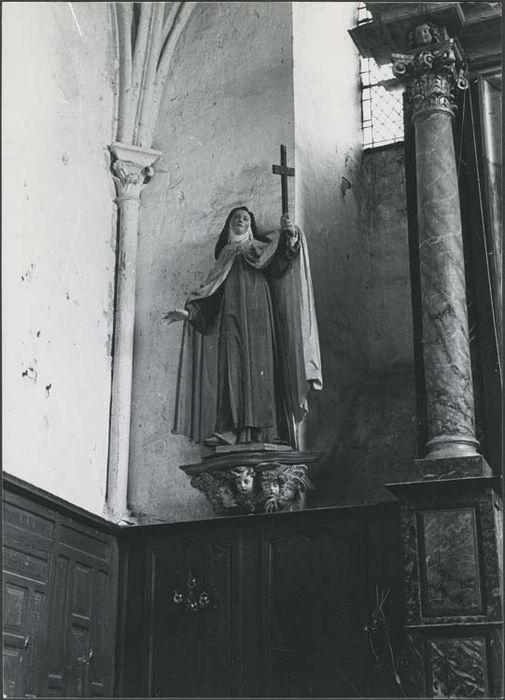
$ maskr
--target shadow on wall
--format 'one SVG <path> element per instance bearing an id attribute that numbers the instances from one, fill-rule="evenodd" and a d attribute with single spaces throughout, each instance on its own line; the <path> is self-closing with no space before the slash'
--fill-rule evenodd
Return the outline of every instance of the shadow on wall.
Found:
<path id="1" fill-rule="evenodd" d="M 395 500 L 383 484 L 405 480 L 410 466 L 416 455 L 416 428 L 415 375 L 413 366 L 399 365 L 371 373 L 351 403 L 336 441 L 328 453 L 317 466 L 313 474 L 313 479 L 317 488 L 309 502 L 309 507 L 367 504 Z"/>

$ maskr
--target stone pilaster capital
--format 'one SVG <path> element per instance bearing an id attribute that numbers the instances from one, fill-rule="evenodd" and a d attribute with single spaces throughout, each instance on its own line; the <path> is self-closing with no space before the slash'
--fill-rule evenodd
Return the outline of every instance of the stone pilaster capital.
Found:
<path id="1" fill-rule="evenodd" d="M 162 154 L 160 151 L 150 150 L 116 142 L 109 147 L 114 160 L 111 167 L 113 179 L 116 185 L 117 193 L 117 197 L 116 201 L 119 203 L 126 200 L 132 200 L 139 201 L 140 195 L 144 186 L 154 173 L 152 165 Z"/>
<path id="2" fill-rule="evenodd" d="M 413 119 L 424 113 L 437 111 L 447 113 L 452 117 L 456 108 L 456 90 L 466 90 L 469 84 L 466 75 L 466 63 L 459 44 L 457 40 L 450 38 L 441 41 L 437 41 L 420 45 L 405 53 L 392 53 L 393 73 L 407 86 L 407 106 L 412 112 Z"/>

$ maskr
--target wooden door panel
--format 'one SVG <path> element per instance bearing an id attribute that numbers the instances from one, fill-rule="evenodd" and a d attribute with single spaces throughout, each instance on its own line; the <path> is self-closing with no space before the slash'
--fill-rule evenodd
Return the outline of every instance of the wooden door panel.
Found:
<path id="1" fill-rule="evenodd" d="M 20 585 L 11 580 L 6 580 L 4 587 L 4 632 L 13 635 L 17 635 L 24 638 L 23 632 L 25 629 L 28 604 L 29 588 L 27 585 Z"/>
<path id="2" fill-rule="evenodd" d="M 46 620 L 47 586 L 50 568 L 47 553 L 35 545 L 40 544 L 40 538 L 34 537 L 29 547 L 18 528 L 14 527 L 10 541 L 3 547 L 4 591 L 4 651 L 6 672 L 4 693 L 8 696 L 30 697 L 38 694 L 41 669 L 41 659 L 46 637 Z M 29 525 L 35 525 L 34 520 L 27 518 Z M 10 512 L 9 517 L 18 514 Z"/>
<path id="3" fill-rule="evenodd" d="M 70 697 L 80 697 L 88 695 L 88 671 L 90 648 L 91 600 L 92 591 L 91 587 L 93 571 L 92 567 L 81 562 L 73 560 L 70 565 L 71 589 L 68 616 L 68 632 L 69 636 L 67 658 L 67 692 Z"/>
<path id="4" fill-rule="evenodd" d="M 46 618 L 46 590 L 42 583 L 16 576 L 9 572 L 4 573 L 4 632 L 3 636 L 4 660 L 4 693 L 9 697 L 35 697 L 39 692 L 40 668 L 40 659 L 45 640 Z"/>
<path id="5" fill-rule="evenodd" d="M 390 678 L 384 679 L 372 666 L 373 661 L 365 628 L 376 605 L 375 593 L 391 589 L 388 604 L 400 611 L 397 583 L 401 581 L 396 503 L 387 507 L 347 508 L 231 518 L 219 521 L 143 528 L 125 532 L 125 540 L 130 540 L 125 620 L 124 669 L 120 691 L 123 696 L 174 697 L 352 697 L 357 696 L 392 697 Z M 175 590 L 185 594 L 189 569 L 209 594 L 211 606 L 197 612 L 186 612 L 172 600 Z"/>
<path id="6" fill-rule="evenodd" d="M 45 667 L 45 674 L 42 687 L 42 694 L 51 697 L 60 697 L 66 692 L 64 685 L 66 678 L 64 661 L 66 652 L 66 626 L 68 602 L 69 575 L 70 565 L 68 558 L 60 555 L 55 558 L 54 564 L 52 588 L 53 592 L 51 603 L 51 619 L 50 642 L 48 646 Z"/>
<path id="7" fill-rule="evenodd" d="M 105 694 L 106 678 L 110 676 L 110 669 L 113 658 L 108 643 L 110 636 L 110 626 L 108 616 L 102 614 L 97 616 L 90 631 L 90 656 L 89 671 L 90 693 L 92 697 L 101 697 Z M 108 599 L 111 585 L 109 573 L 97 568 L 94 573 L 93 600 L 93 610 L 102 610 Z"/>
<path id="8" fill-rule="evenodd" d="M 67 672 L 67 691 L 70 697 L 82 697 L 88 695 L 87 688 L 88 683 L 87 672 L 89 660 L 89 628 L 80 626 L 74 622 L 71 626 L 69 637 L 69 648 Z"/>
<path id="9" fill-rule="evenodd" d="M 264 691 L 267 695 L 287 697 L 293 696 L 320 697 L 390 696 L 394 691 L 388 669 L 375 668 L 366 629 L 377 602 L 376 596 L 388 593 L 387 604 L 388 621 L 395 629 L 395 620 L 401 612 L 401 589 L 400 544 L 398 534 L 396 508 L 352 508 L 301 513 L 265 523 L 259 534 L 262 565 L 262 639 Z"/>
<path id="10" fill-rule="evenodd" d="M 91 607 L 92 580 L 93 568 L 76 560 L 73 564 L 73 584 L 71 604 L 71 615 L 77 619 L 77 622 L 81 621 L 89 624 L 92 612 Z"/>
<path id="11" fill-rule="evenodd" d="M 88 523 L 87 516 L 82 512 L 75 520 L 60 503 L 53 510 L 47 497 L 37 494 L 35 501 L 24 495 L 27 489 L 14 485 L 15 492 L 4 489 L 4 693 L 9 697 L 41 696 L 46 697 L 110 696 L 113 691 L 116 582 L 117 569 L 116 548 L 112 534 Z"/>
<path id="12" fill-rule="evenodd" d="M 27 585 L 17 584 L 11 580 L 4 580 L 4 592 L 3 596 L 4 608 L 4 631 L 3 635 L 4 653 L 3 663 L 4 693 L 8 697 L 13 697 L 22 693 L 23 668 L 23 660 L 22 656 L 25 644 L 26 634 L 26 622 L 30 591 Z"/>
<path id="13" fill-rule="evenodd" d="M 30 534 L 38 538 L 44 538 L 49 540 L 53 539 L 55 526 L 54 519 L 32 511 L 31 509 L 27 509 L 24 504 L 9 502 L 3 503 L 3 517 L 5 526 L 15 528 L 19 536 Z"/>
<path id="14" fill-rule="evenodd" d="M 195 539 L 171 539 L 150 551 L 150 563 L 152 594 L 150 627 L 152 631 L 152 639 L 150 647 L 150 695 L 156 697 L 186 695 L 195 697 L 208 696 L 236 696 L 237 647 L 236 640 L 236 616 L 241 614 L 234 593 L 234 582 L 239 573 L 237 561 L 237 543 L 231 538 L 220 541 L 199 541 Z M 185 611 L 182 604 L 177 605 L 173 599 L 175 589 L 186 595 L 187 591 L 186 584 L 189 570 L 196 576 L 199 586 L 207 591 L 211 602 L 209 606 L 196 612 Z"/>
<path id="15" fill-rule="evenodd" d="M 108 537 L 100 532 L 82 528 L 74 523 L 64 520 L 61 525 L 59 538 L 61 545 L 78 552 L 80 557 L 84 556 L 86 558 L 90 557 L 95 560 L 110 561 L 111 549 L 110 536 Z"/>
<path id="16" fill-rule="evenodd" d="M 3 664 L 3 692 L 6 697 L 21 697 L 21 690 L 22 680 L 22 661 L 21 657 L 24 639 L 22 637 L 18 639 L 4 635 Z"/>
<path id="17" fill-rule="evenodd" d="M 325 524 L 315 527 L 305 525 L 303 529 L 285 527 L 281 533 L 265 532 L 262 543 L 262 557 L 264 561 L 265 613 L 263 624 L 263 640 L 266 692 L 274 696 L 296 696 L 355 695 L 357 678 L 362 674 L 363 664 L 362 659 L 366 654 L 365 640 L 362 634 L 364 623 L 362 611 L 360 582 L 361 562 L 359 534 L 349 529 Z"/>
<path id="18" fill-rule="evenodd" d="M 4 570 L 9 573 L 16 574 L 26 579 L 41 583 L 46 583 L 48 575 L 48 562 L 46 556 L 43 552 L 38 556 L 27 551 L 10 546 L 5 546 L 3 550 L 4 558 Z"/>

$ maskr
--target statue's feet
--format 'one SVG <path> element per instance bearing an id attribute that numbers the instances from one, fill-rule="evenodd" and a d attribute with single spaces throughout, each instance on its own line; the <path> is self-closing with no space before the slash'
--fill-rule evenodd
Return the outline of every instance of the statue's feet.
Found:
<path id="1" fill-rule="evenodd" d="M 211 437 L 204 440 L 204 444 L 207 446 L 216 446 L 221 444 L 225 444 L 216 436 Z"/>
<path id="2" fill-rule="evenodd" d="M 208 446 L 229 445 L 233 445 L 236 441 L 236 437 L 234 433 L 230 432 L 224 433 L 216 433 L 211 437 L 205 440 L 204 439 L 204 444 Z"/>

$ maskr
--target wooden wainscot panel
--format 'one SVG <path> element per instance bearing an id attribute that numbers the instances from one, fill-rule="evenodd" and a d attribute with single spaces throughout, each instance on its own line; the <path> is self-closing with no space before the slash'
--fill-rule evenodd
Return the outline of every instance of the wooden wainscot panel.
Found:
<path id="1" fill-rule="evenodd" d="M 119 693 L 124 696 L 181 697 L 356 696 L 388 697 L 397 692 L 386 653 L 384 628 L 375 631 L 377 660 L 372 653 L 367 628 L 376 609 L 387 618 L 393 646 L 401 623 L 401 562 L 397 504 L 384 507 L 338 508 L 260 515 L 230 517 L 218 521 L 142 527 L 122 532 L 128 563 L 127 587 L 123 608 L 125 637 Z"/>
<path id="2" fill-rule="evenodd" d="M 148 549 L 149 571 L 149 670 L 149 696 L 184 695 L 229 697 L 238 694 L 236 657 L 237 651 L 236 628 L 240 613 L 237 604 L 235 589 L 239 574 L 240 541 L 233 537 L 232 533 L 208 534 L 204 537 L 192 535 L 191 528 L 189 535 L 169 536 Z M 209 602 L 201 605 L 201 600 Z"/>
<path id="3" fill-rule="evenodd" d="M 4 479 L 4 662 L 5 696 L 10 697 L 88 697 L 111 696 L 113 692 L 116 618 L 117 610 L 117 550 L 114 528 L 107 523 L 12 477 Z"/>

